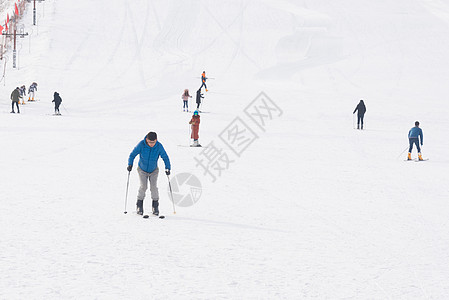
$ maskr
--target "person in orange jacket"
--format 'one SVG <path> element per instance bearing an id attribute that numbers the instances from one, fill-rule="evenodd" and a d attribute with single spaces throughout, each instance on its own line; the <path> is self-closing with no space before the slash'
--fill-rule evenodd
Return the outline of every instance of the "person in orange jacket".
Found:
<path id="1" fill-rule="evenodd" d="M 199 137 L 199 130 L 200 118 L 199 114 L 197 110 L 195 110 L 189 124 L 191 124 L 191 129 L 192 129 L 191 133 L 191 137 L 194 141 L 191 147 L 201 147 L 201 146 L 198 141 Z"/>
<path id="2" fill-rule="evenodd" d="M 199 89 L 202 90 L 200 89 L 204 86 L 207 93 L 208 90 L 206 85 L 206 81 L 207 79 L 205 71 L 204 70 L 201 76 L 202 84 Z"/>

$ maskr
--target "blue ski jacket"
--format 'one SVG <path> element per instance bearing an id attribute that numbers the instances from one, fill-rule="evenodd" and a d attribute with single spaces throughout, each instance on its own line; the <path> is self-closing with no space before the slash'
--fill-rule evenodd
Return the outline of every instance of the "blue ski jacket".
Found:
<path id="1" fill-rule="evenodd" d="M 423 145 L 423 134 L 422 129 L 416 126 L 412 128 L 411 128 L 408 134 L 408 138 L 419 138 L 420 136 L 420 144 Z"/>
<path id="2" fill-rule="evenodd" d="M 170 161 L 168 156 L 162 144 L 158 140 L 152 148 L 146 142 L 146 136 L 141 142 L 138 143 L 138 144 L 133 150 L 130 154 L 128 161 L 128 165 L 133 165 L 135 157 L 139 154 L 140 156 L 138 166 L 144 171 L 148 173 L 152 172 L 157 168 L 157 164 L 159 157 L 163 157 L 162 158 L 165 164 L 165 168 L 170 170 L 171 168 Z"/>

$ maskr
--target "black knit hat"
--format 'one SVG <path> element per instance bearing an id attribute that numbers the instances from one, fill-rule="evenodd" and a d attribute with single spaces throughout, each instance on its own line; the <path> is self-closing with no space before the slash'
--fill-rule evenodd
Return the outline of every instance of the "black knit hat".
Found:
<path id="1" fill-rule="evenodd" d="M 150 132 L 147 134 L 147 138 L 151 141 L 153 141 L 157 139 L 157 134 L 154 132 Z"/>

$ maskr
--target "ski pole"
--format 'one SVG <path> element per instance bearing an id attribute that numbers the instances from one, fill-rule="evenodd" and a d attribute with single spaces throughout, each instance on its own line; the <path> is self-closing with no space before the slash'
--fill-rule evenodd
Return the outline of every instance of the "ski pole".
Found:
<path id="1" fill-rule="evenodd" d="M 169 189 L 170 191 L 171 197 L 173 208 L 173 213 L 176 214 L 175 206 L 174 203 L 172 190 L 170 180 L 169 175 L 167 175 L 169 185 Z"/>
<path id="2" fill-rule="evenodd" d="M 70 114 L 63 104 L 61 102 L 61 105 L 68 114 Z"/>
<path id="3" fill-rule="evenodd" d="M 191 126 L 189 123 L 189 145 L 190 145 L 192 137 L 191 136 Z"/>
<path id="4" fill-rule="evenodd" d="M 401 155 L 402 157 L 402 154 L 408 149 L 408 145 L 401 153 L 397 158 L 398 159 Z"/>
<path id="5" fill-rule="evenodd" d="M 128 189 L 129 185 L 130 171 L 128 173 L 127 185 L 126 189 L 125 202 L 125 209 L 124 214 L 127 214 L 127 201 Z"/>
<path id="6" fill-rule="evenodd" d="M 353 129 L 355 129 L 355 114 L 353 114 Z"/>

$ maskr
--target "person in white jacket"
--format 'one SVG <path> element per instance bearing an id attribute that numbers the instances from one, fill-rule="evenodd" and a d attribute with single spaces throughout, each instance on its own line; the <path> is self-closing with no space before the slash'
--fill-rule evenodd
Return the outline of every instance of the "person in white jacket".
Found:
<path id="1" fill-rule="evenodd" d="M 35 82 L 33 82 L 30 86 L 28 91 L 29 97 L 28 101 L 35 101 L 35 93 L 37 90 L 37 83 Z"/>

